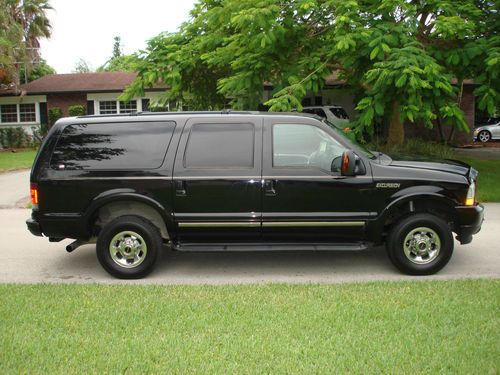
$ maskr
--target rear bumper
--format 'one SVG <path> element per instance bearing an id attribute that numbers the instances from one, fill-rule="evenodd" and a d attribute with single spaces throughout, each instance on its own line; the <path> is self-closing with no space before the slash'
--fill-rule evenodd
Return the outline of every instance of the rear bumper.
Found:
<path id="1" fill-rule="evenodd" d="M 42 233 L 42 231 L 40 225 L 37 221 L 32 218 L 30 218 L 26 220 L 26 222 L 28 229 L 33 235 L 38 236 L 43 236 Z"/>
<path id="2" fill-rule="evenodd" d="M 484 218 L 484 207 L 480 203 L 475 206 L 462 206 L 456 207 L 457 212 L 458 216 L 458 224 L 456 228 L 457 238 L 462 244 L 466 244 L 472 242 L 472 236 L 480 231 Z"/>

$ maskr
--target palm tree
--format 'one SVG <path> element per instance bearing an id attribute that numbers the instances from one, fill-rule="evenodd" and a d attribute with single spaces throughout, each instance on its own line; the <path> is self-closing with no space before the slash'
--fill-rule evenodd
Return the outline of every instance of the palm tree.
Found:
<path id="1" fill-rule="evenodd" d="M 51 25 L 46 13 L 49 10 L 53 9 L 50 5 L 48 0 L 0 0 L 0 5 L 5 11 L 0 13 L 0 68 L 9 79 L 17 87 L 19 84 L 19 71 L 22 66 L 28 71 L 32 69 L 33 64 L 39 57 L 40 38 L 49 38 L 51 34 Z"/>

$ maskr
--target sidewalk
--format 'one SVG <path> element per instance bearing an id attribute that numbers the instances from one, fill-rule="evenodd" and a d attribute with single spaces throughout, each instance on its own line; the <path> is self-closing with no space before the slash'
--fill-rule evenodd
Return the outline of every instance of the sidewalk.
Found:
<path id="1" fill-rule="evenodd" d="M 9 172 L 0 174 L 0 208 L 13 208 L 20 204 L 23 205 L 23 201 L 24 199 L 28 200 L 29 194 L 29 180 L 30 170 L 21 170 L 19 171 Z"/>

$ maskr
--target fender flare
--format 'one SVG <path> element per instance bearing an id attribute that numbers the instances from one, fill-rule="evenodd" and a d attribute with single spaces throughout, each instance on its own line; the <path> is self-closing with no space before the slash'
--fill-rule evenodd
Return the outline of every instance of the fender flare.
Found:
<path id="1" fill-rule="evenodd" d="M 138 193 L 129 189 L 118 189 L 104 192 L 96 197 L 91 203 L 82 215 L 90 226 L 90 221 L 103 206 L 111 203 L 123 201 L 135 202 L 147 205 L 156 211 L 162 219 L 170 236 L 174 233 L 174 222 L 171 210 L 167 209 L 161 204 L 155 200 L 147 196 Z"/>
<path id="2" fill-rule="evenodd" d="M 382 238 L 382 233 L 384 228 L 384 224 L 389 216 L 399 207 L 410 202 L 411 201 L 424 200 L 428 202 L 433 201 L 442 205 L 443 204 L 453 212 L 456 206 L 456 202 L 449 197 L 434 191 L 428 191 L 426 192 L 418 192 L 401 195 L 392 200 L 382 211 L 370 227 L 371 237 L 375 238 L 375 242 L 380 243 Z M 403 192 L 401 191 L 397 193 Z"/>

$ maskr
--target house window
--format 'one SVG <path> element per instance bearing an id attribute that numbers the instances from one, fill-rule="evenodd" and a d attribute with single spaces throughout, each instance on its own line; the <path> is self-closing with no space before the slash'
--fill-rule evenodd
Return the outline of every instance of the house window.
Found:
<path id="1" fill-rule="evenodd" d="M 134 99 L 133 101 L 126 102 L 120 101 L 119 103 L 120 113 L 130 113 L 137 112 L 137 103 Z"/>
<path id="2" fill-rule="evenodd" d="M 30 103 L 28 104 L 20 104 L 19 108 L 20 116 L 20 121 L 23 122 L 35 122 L 36 120 L 36 112 L 35 105 L 34 103 Z"/>
<path id="3" fill-rule="evenodd" d="M 5 104 L 7 105 L 2 105 L 0 106 L 1 118 L 1 122 L 3 123 L 7 123 L 18 122 L 17 115 L 17 105 L 15 104 Z"/>
<path id="4" fill-rule="evenodd" d="M 99 113 L 102 114 L 116 114 L 117 112 L 117 105 L 116 101 L 100 101 L 99 104 Z"/>
<path id="5" fill-rule="evenodd" d="M 107 101 L 99 101 L 99 114 L 113 114 L 128 113 L 132 113 L 137 112 L 137 100 L 132 100 L 128 102 L 112 100 Z"/>
<path id="6" fill-rule="evenodd" d="M 34 123 L 37 121 L 36 104 L 34 103 L 28 103 L 26 104 L 6 104 L 0 105 L 0 123 Z"/>

